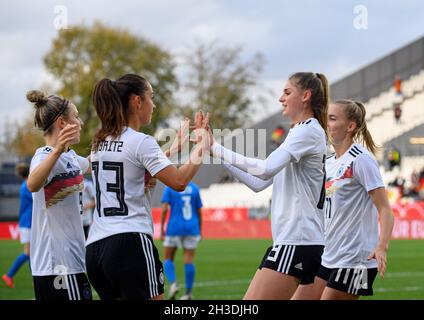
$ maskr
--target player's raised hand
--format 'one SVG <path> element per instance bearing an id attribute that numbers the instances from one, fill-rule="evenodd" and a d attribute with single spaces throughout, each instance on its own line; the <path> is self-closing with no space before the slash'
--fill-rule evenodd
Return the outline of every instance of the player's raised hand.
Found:
<path id="1" fill-rule="evenodd" d="M 207 115 L 203 117 L 201 125 L 201 128 L 206 129 L 210 128 L 209 127 L 209 123 L 210 115 L 208 111 L 206 114 Z"/>
<path id="2" fill-rule="evenodd" d="M 198 143 L 201 141 L 201 135 L 199 130 L 202 129 L 202 124 L 204 120 L 204 116 L 202 111 L 197 111 L 195 114 L 194 121 L 194 125 L 190 127 L 193 131 L 193 133 L 191 136 L 190 141 L 197 144 Z"/>
<path id="3" fill-rule="evenodd" d="M 197 129 L 201 128 L 203 123 L 204 117 L 203 113 L 200 109 L 200 111 L 197 111 L 195 114 L 194 126 L 191 128 L 196 129 Z"/>
<path id="4" fill-rule="evenodd" d="M 67 150 L 68 150 L 69 146 L 75 141 L 80 129 L 78 125 L 74 124 L 68 124 L 59 132 L 55 148 L 61 153 Z"/>
<path id="5" fill-rule="evenodd" d="M 215 142 L 216 141 L 213 135 L 212 129 L 211 128 L 209 124 L 210 115 L 209 112 L 208 112 L 203 120 L 202 125 L 204 129 L 208 132 L 209 143 L 209 147 L 213 147 L 212 146 Z"/>
<path id="6" fill-rule="evenodd" d="M 214 136 L 213 135 L 212 130 L 209 124 L 210 116 L 209 112 L 208 112 L 202 121 L 202 129 L 206 130 L 207 136 L 208 134 L 207 140 L 208 138 L 209 149 L 214 144 L 215 140 Z"/>
<path id="7" fill-rule="evenodd" d="M 209 119 L 210 117 L 208 112 L 205 117 L 202 111 L 198 111 L 197 113 L 196 111 L 195 117 L 194 126 L 191 127 L 193 130 L 194 135 L 190 141 L 195 143 L 197 144 L 203 142 L 205 147 L 211 145 L 211 138 L 209 133 L 210 129 L 209 124 Z"/>

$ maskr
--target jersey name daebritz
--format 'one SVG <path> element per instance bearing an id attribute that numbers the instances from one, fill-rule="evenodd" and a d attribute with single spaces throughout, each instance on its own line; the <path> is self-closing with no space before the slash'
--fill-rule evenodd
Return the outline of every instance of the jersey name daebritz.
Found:
<path id="1" fill-rule="evenodd" d="M 101 141 L 97 147 L 97 151 L 119 152 L 122 152 L 122 148 L 124 144 L 124 142 L 122 141 L 112 141 L 104 140 L 106 141 Z"/>

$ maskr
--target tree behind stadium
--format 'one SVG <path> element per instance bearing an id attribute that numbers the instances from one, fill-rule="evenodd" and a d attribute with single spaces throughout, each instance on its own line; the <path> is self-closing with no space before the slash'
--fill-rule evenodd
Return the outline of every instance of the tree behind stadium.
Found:
<path id="1" fill-rule="evenodd" d="M 147 78 L 154 88 L 156 108 L 153 115 L 152 123 L 149 127 L 143 128 L 143 132 L 152 135 L 160 124 L 166 125 L 165 121 L 175 106 L 172 98 L 173 92 L 177 90 L 178 84 L 174 71 L 175 66 L 169 53 L 150 41 L 130 33 L 124 29 L 108 27 L 98 21 L 90 27 L 83 25 L 71 26 L 67 29 L 60 30 L 49 51 L 44 57 L 44 63 L 47 69 L 60 83 L 60 88 L 57 93 L 69 99 L 77 105 L 81 119 L 85 122 L 81 132 L 81 143 L 74 147 L 78 153 L 85 155 L 89 154 L 91 138 L 100 124 L 91 101 L 92 91 L 96 82 L 105 77 L 115 79 L 127 73 L 133 73 L 142 75 Z"/>
<path id="2" fill-rule="evenodd" d="M 265 107 L 265 98 L 263 94 L 271 94 L 269 90 L 261 88 L 262 95 L 254 95 L 254 90 L 259 88 L 259 77 L 262 72 L 264 61 L 261 54 L 257 53 L 247 61 L 243 61 L 241 48 L 236 46 L 232 47 L 223 46 L 220 42 L 216 41 L 209 43 L 196 42 L 194 47 L 190 48 L 184 58 L 187 71 L 186 81 L 182 85 L 184 90 L 192 100 L 184 108 L 184 113 L 189 116 L 195 110 L 201 108 L 211 114 L 211 124 L 213 128 L 226 129 L 233 129 L 245 127 L 252 121 L 253 105 L 258 103 Z"/>

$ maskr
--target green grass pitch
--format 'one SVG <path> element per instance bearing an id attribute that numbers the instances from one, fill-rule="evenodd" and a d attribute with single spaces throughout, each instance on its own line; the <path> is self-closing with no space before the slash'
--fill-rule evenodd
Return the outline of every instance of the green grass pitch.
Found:
<path id="1" fill-rule="evenodd" d="M 203 240 L 199 245 L 195 261 L 197 273 L 193 294 L 194 299 L 218 300 L 235 299 L 241 299 L 249 284 L 250 279 L 254 274 L 266 249 L 272 242 L 265 240 Z M 392 240 L 390 245 L 387 275 L 383 280 L 378 276 L 374 284 L 374 296 L 361 299 L 377 299 L 381 300 L 394 299 L 424 299 L 424 240 Z M 1 280 L 0 286 L 0 300 L 11 299 L 34 299 L 32 283 L 29 268 L 25 264 L 15 277 L 15 289 L 8 289 Z M 21 252 L 22 248 L 18 241 L 2 240 L 0 244 L 0 273 L 5 274 L 16 256 Z M 184 277 L 182 257 L 182 252 L 178 251 L 176 255 L 176 267 L 177 279 L 181 288 L 179 296 L 184 293 Z M 161 242 L 155 242 L 162 257 L 163 255 Z"/>

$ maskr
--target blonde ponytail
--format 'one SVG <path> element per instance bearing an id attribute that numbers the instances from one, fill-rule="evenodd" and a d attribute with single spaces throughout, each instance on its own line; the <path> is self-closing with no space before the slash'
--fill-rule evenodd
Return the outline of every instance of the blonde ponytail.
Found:
<path id="1" fill-rule="evenodd" d="M 362 102 L 346 99 L 342 99 L 344 100 L 339 100 L 333 103 L 342 106 L 348 119 L 348 120 L 356 122 L 357 128 L 353 134 L 353 140 L 365 146 L 371 153 L 375 154 L 375 153 L 379 147 L 374 141 L 367 127 L 366 120 L 366 111 L 365 107 Z"/>

